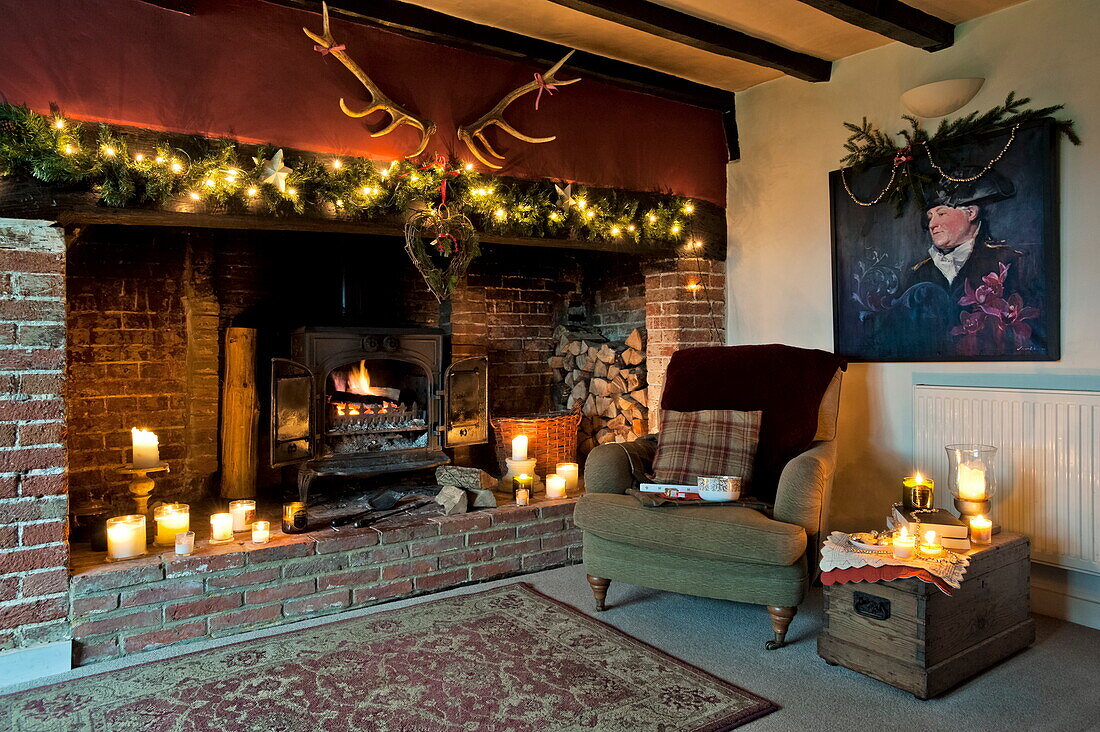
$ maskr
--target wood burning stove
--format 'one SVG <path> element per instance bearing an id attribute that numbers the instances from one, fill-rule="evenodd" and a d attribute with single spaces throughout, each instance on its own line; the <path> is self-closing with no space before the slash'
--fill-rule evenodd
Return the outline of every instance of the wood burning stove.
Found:
<path id="1" fill-rule="evenodd" d="M 467 358 L 449 364 L 445 334 L 437 329 L 315 327 L 296 330 L 291 337 L 291 359 L 272 359 L 270 441 L 272 467 L 299 464 L 298 483 L 300 500 L 307 501 L 312 482 L 320 476 L 368 477 L 388 473 L 430 469 L 450 462 L 442 449 L 488 442 L 487 358 Z"/>

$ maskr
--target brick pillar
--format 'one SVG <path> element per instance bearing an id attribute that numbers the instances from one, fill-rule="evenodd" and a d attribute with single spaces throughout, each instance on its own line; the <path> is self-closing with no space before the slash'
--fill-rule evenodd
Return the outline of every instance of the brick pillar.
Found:
<path id="1" fill-rule="evenodd" d="M 0 219 L 0 650 L 26 647 L 70 638 L 67 616 L 68 573 L 66 456 L 62 441 L 64 414 L 63 396 L 65 357 L 65 243 L 63 232 L 48 222 Z"/>
<path id="2" fill-rule="evenodd" d="M 672 354 L 682 348 L 723 345 L 725 341 L 725 262 L 692 258 L 654 262 L 645 272 L 645 296 L 647 340 L 648 398 L 650 410 L 649 427 L 655 432 L 659 426 L 659 407 L 666 369 Z"/>

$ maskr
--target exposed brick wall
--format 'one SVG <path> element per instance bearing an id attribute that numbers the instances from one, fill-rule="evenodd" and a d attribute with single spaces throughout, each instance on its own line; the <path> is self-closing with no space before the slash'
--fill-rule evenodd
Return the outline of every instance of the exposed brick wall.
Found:
<path id="1" fill-rule="evenodd" d="M 189 355 L 187 332 L 200 330 L 201 316 L 185 308 L 185 294 L 193 307 L 203 307 L 190 285 L 184 286 L 185 262 L 189 261 L 188 242 L 182 233 L 110 228 L 93 230 L 73 246 L 68 260 L 68 436 L 70 481 L 75 499 L 90 495 L 105 499 L 120 510 L 128 503 L 127 477 L 117 471 L 130 459 L 131 427 L 152 429 L 159 436 L 161 457 L 172 465 L 172 472 L 157 476 L 157 497 L 176 496 L 185 501 L 197 499 L 199 492 L 187 469 L 189 409 L 189 365 L 199 366 Z"/>
<path id="2" fill-rule="evenodd" d="M 69 638 L 67 619 L 68 551 L 65 520 L 68 510 L 65 473 L 66 457 L 62 439 L 64 416 L 65 295 L 63 282 L 66 250 L 63 232 L 45 222 L 0 219 L 0 651 Z"/>
<path id="3" fill-rule="evenodd" d="M 457 290 L 450 306 L 453 350 L 457 356 L 487 353 L 490 361 L 490 414 L 498 415 L 552 411 L 552 374 L 546 358 L 553 352 L 553 329 L 565 320 L 571 298 L 582 286 L 583 268 L 577 257 L 550 249 L 529 249 L 518 247 L 487 248 L 486 255 L 475 262 Z"/>
<path id="4" fill-rule="evenodd" d="M 589 272 L 589 279 L 592 283 L 590 324 L 611 340 L 624 340 L 633 329 L 645 329 L 646 309 L 645 278 L 640 260 L 632 257 L 606 258 L 598 272 Z"/>
<path id="5" fill-rule="evenodd" d="M 676 350 L 693 347 L 723 345 L 725 341 L 725 263 L 692 258 L 654 262 L 647 267 L 645 275 L 645 298 L 647 341 L 648 399 L 650 410 L 649 428 L 653 432 L 659 428 L 659 404 L 668 362 Z"/>
<path id="6" fill-rule="evenodd" d="M 180 558 L 171 553 L 77 572 L 72 579 L 71 611 L 78 666 L 144 650 L 237 633 L 258 627 L 282 624 L 399 598 L 580 561 L 581 537 L 572 520 L 574 498 L 523 507 L 507 506 L 461 515 L 388 523 L 385 527 L 338 534 L 328 530 L 306 535 L 279 537 L 266 547 L 242 544 L 200 548 L 200 554 Z"/>

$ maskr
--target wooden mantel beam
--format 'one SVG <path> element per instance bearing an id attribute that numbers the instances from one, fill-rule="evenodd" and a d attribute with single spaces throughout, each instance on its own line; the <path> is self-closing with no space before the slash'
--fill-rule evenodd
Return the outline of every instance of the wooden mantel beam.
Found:
<path id="1" fill-rule="evenodd" d="M 593 16 L 712 53 L 779 70 L 791 76 L 812 82 L 829 81 L 831 70 L 830 61 L 792 50 L 782 46 L 706 20 L 644 0 L 551 0 L 557 4 Z"/>
<path id="2" fill-rule="evenodd" d="M 930 52 L 950 47 L 954 41 L 954 25 L 932 15 L 897 0 L 799 0 L 802 2 L 847 22 L 884 36 Z"/>

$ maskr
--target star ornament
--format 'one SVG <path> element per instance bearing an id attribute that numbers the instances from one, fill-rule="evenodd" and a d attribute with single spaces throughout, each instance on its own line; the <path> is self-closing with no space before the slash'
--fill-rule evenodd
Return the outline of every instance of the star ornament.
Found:
<path id="1" fill-rule="evenodd" d="M 558 202 L 559 206 L 566 208 L 571 205 L 573 201 L 572 194 L 572 184 L 568 184 L 563 188 L 555 183 L 554 187 L 558 196 Z"/>
<path id="2" fill-rule="evenodd" d="M 260 182 L 267 184 L 269 183 L 275 185 L 281 193 L 286 193 L 286 183 L 287 177 L 294 171 L 290 168 L 285 166 L 283 160 L 284 153 L 280 148 L 269 160 L 263 161 L 259 158 L 253 159 L 256 164 L 262 165 L 260 176 Z"/>

